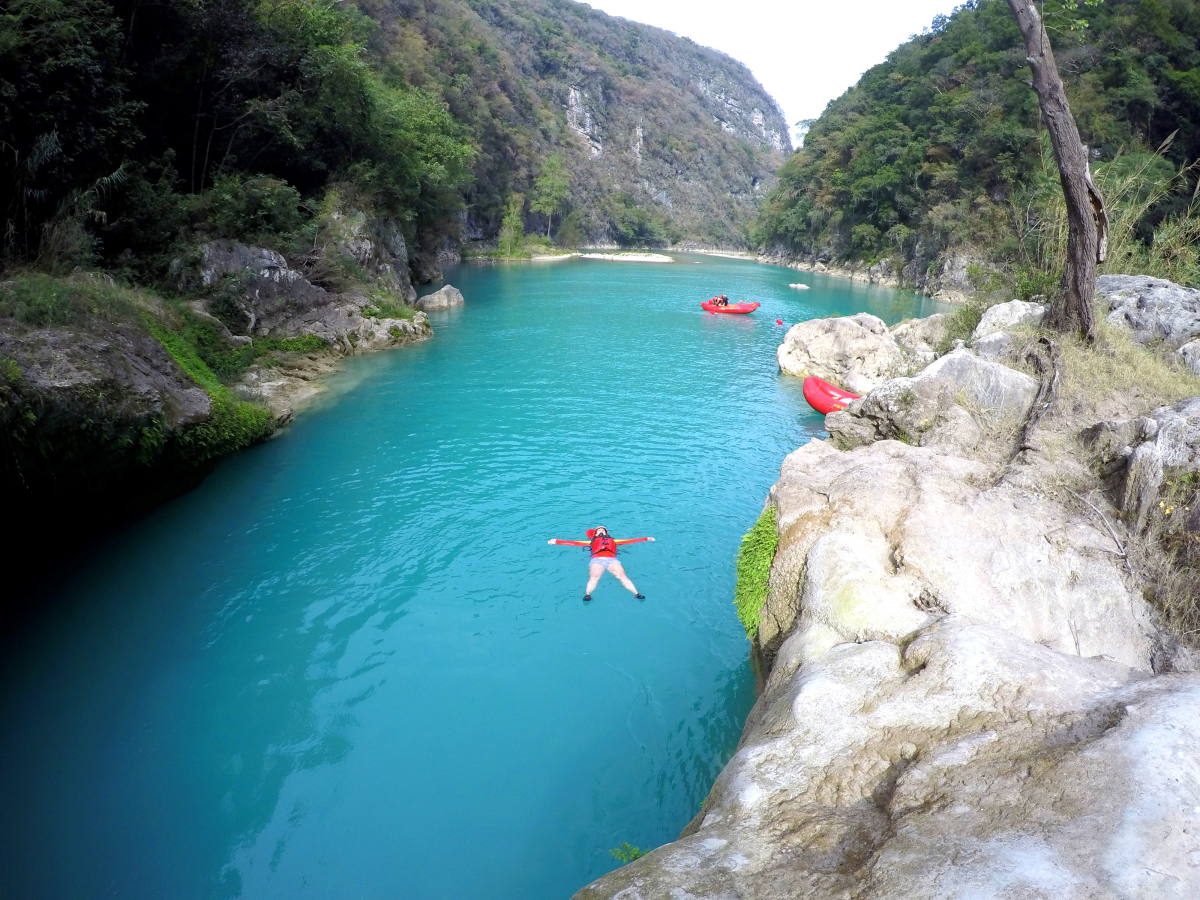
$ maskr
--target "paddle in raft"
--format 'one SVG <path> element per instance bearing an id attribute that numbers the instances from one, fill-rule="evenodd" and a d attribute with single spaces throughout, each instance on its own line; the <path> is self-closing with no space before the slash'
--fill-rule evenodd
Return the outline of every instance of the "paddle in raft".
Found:
<path id="1" fill-rule="evenodd" d="M 642 537 L 630 539 L 615 539 L 610 536 L 606 527 L 598 526 L 584 532 L 587 540 L 579 541 L 575 540 L 549 539 L 547 543 L 551 545 L 586 547 L 590 552 L 588 579 L 583 601 L 588 603 L 592 598 L 592 593 L 602 576 L 606 571 L 618 579 L 624 587 L 640 600 L 645 599 L 625 572 L 623 566 L 617 559 L 617 546 L 641 542 L 655 542 L 655 537 Z"/>

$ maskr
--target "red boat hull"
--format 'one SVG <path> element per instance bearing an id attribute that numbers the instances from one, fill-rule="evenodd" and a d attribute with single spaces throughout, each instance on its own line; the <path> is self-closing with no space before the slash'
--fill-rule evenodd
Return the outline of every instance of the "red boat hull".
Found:
<path id="1" fill-rule="evenodd" d="M 710 300 L 701 303 L 700 306 L 709 313 L 745 314 L 752 312 L 760 306 L 760 303 L 755 302 L 732 304 L 725 306 L 717 306 Z"/>
<path id="2" fill-rule="evenodd" d="M 849 402 L 861 396 L 837 387 L 815 376 L 808 376 L 803 383 L 803 393 L 806 400 L 816 411 L 826 414 L 844 409 Z"/>

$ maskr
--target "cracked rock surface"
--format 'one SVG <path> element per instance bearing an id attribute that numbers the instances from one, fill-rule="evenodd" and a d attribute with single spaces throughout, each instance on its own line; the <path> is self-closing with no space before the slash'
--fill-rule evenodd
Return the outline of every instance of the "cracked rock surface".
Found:
<path id="1" fill-rule="evenodd" d="M 827 420 L 833 440 L 810 442 L 787 457 L 771 493 L 779 538 L 756 642 L 770 671 L 735 754 L 682 837 L 583 888 L 579 898 L 863 898 L 886 897 L 1127 898 L 1200 896 L 1200 680 L 1187 653 L 1159 629 L 1111 526 L 1120 514 L 1053 483 L 1054 468 L 1035 453 L 1013 456 L 1015 435 L 1036 394 L 1037 380 L 962 348 L 914 376 L 881 381 L 872 393 Z M 1106 423 L 1100 437 L 1115 456 L 1166 431 L 1190 448 L 1191 404 L 1134 421 Z M 1019 319 L 1037 311 L 1013 308 Z"/>

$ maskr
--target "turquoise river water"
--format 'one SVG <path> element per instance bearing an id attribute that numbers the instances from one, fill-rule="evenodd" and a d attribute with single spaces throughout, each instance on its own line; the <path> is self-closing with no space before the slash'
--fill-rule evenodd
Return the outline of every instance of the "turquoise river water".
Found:
<path id="1" fill-rule="evenodd" d="M 36 620 L 5 639 L 0 674 L 0 792 L 7 806 L 0 836 L 0 895 L 17 898 L 561 898 L 618 864 L 608 850 L 626 841 L 646 849 L 673 839 L 692 816 L 736 743 L 755 691 L 747 644 L 731 605 L 736 551 L 787 453 L 821 430 L 823 420 L 804 405 L 798 380 L 779 375 L 773 354 L 785 331 L 774 323 L 867 310 L 891 322 L 932 311 L 931 300 L 737 260 L 681 256 L 670 266 L 592 261 L 460 267 L 447 276 L 468 297 L 465 308 L 432 315 L 437 337 L 419 346 L 353 359 L 325 402 L 278 438 L 223 462 L 203 484 L 65 564 Z M 586 551 L 547 545 L 548 537 L 575 538 L 599 522 L 619 536 L 656 536 L 621 553 L 646 601 L 637 601 L 609 576 L 583 605 Z M 719 292 L 763 302 L 751 316 L 705 315 L 697 302 Z"/>

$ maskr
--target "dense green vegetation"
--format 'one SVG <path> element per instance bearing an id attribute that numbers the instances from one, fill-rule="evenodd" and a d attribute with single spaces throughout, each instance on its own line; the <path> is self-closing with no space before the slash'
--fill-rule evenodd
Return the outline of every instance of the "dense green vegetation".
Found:
<path id="1" fill-rule="evenodd" d="M 364 15 L 332 0 L 216 0 L 200 4 L 153 0 L 13 0 L 0 15 L 0 199 L 5 259 L 37 260 L 50 269 L 102 263 L 140 276 L 161 274 L 168 256 L 204 234 L 292 243 L 303 240 L 311 218 L 304 203 L 338 180 L 358 186 L 378 207 L 406 223 L 413 238 L 457 211 L 473 150 L 441 99 L 383 76 L 364 48 L 374 28 Z"/>
<path id="2" fill-rule="evenodd" d="M 624 114 L 646 124 L 646 146 L 637 151 L 646 166 L 693 173 L 705 186 L 707 207 L 689 212 L 695 237 L 713 239 L 734 229 L 714 199 L 768 176 L 775 163 L 766 144 L 727 134 L 700 108 L 707 98 L 694 83 L 700 71 L 729 96 L 745 97 L 778 120 L 773 105 L 738 63 L 669 34 L 618 20 L 565 0 L 358 0 L 357 4 L 332 0 L 14 0 L 0 7 L 0 265 L 33 262 L 53 271 L 100 265 L 137 281 L 162 278 L 170 262 L 207 237 L 233 237 L 298 254 L 313 242 L 324 194 L 334 189 L 375 212 L 402 223 L 418 269 L 466 227 L 469 237 L 493 238 L 512 196 L 523 195 L 522 224 L 551 234 L 555 223 L 570 219 L 567 237 L 660 243 L 672 237 L 695 203 L 676 195 L 674 214 L 639 187 L 654 172 L 628 172 Z M 608 159 L 596 159 L 568 122 L 567 98 L 576 85 L 591 100 L 588 115 L 610 114 L 593 129 L 621 142 Z M 613 172 L 622 199 L 608 202 Z"/>
<path id="3" fill-rule="evenodd" d="M 122 424 L 124 397 L 91 397 L 91 408 L 81 431 L 89 440 L 119 448 L 132 443 L 138 445 L 137 459 L 147 464 L 163 451 L 174 453 L 188 467 L 242 448 L 267 436 L 274 429 L 270 412 L 236 398 L 226 385 L 257 360 L 271 354 L 305 352 L 323 348 L 324 342 L 312 336 L 286 339 L 262 337 L 239 345 L 230 345 L 214 322 L 198 316 L 181 303 L 169 303 L 151 293 L 122 286 L 105 276 L 81 275 L 62 277 L 33 272 L 20 274 L 0 284 L 0 317 L 38 328 L 70 325 L 92 335 L 130 327 L 145 328 L 167 351 L 184 373 L 211 397 L 213 411 L 209 421 L 182 430 L 177 448 L 166 447 L 167 430 L 160 420 Z M 13 451 L 62 454 L 63 444 L 51 441 L 43 448 L 32 447 L 44 437 L 37 434 L 40 417 L 53 411 L 39 409 L 39 402 L 19 388 L 24 379 L 12 359 L 5 361 L 13 369 L 7 403 L 0 403 L 0 421 L 16 429 L 8 435 Z M 81 453 L 90 453 L 100 448 L 79 448 Z M 125 433 L 132 427 L 137 436 Z"/>
<path id="4" fill-rule="evenodd" d="M 828 108 L 810 129 L 803 148 L 788 161 L 757 225 L 756 242 L 795 256 L 869 265 L 887 259 L 911 281 L 918 281 L 949 252 L 962 252 L 984 263 L 1022 296 L 1041 293 L 1056 282 L 1064 231 L 1058 176 L 1039 131 L 1038 113 L 1018 32 L 1005 0 L 972 0 L 896 50 Z M 1114 220 L 1112 272 L 1122 267 L 1192 282 L 1200 277 L 1193 171 L 1186 168 L 1200 155 L 1200 6 L 1192 0 L 1059 0 L 1044 6 L 1047 26 L 1081 133 L 1093 154 L 1095 177 L 1108 198 Z"/>
<path id="5" fill-rule="evenodd" d="M 753 641 L 757 634 L 763 606 L 766 602 L 769 575 L 778 541 L 776 526 L 776 508 L 768 503 L 755 523 L 742 539 L 736 565 L 735 608 L 748 637 Z"/>

